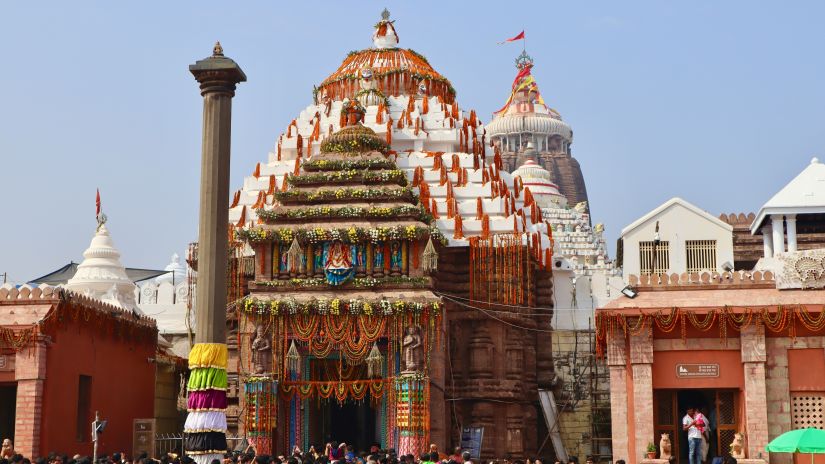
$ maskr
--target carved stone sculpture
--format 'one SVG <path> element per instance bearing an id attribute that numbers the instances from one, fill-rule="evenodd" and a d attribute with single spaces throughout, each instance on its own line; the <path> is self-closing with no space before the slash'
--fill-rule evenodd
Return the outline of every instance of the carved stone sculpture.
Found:
<path id="1" fill-rule="evenodd" d="M 730 452 L 731 456 L 737 459 L 745 459 L 744 437 L 742 433 L 735 433 L 733 441 L 730 446 Z"/>
<path id="2" fill-rule="evenodd" d="M 672 456 L 672 443 L 670 437 L 668 433 L 662 433 L 659 446 L 660 452 L 660 459 L 665 460 L 669 460 Z"/>
<path id="3" fill-rule="evenodd" d="M 416 372 L 422 370 L 423 352 L 423 345 L 418 326 L 410 326 L 406 328 L 406 333 L 402 341 L 404 360 L 404 372 Z"/>
<path id="4" fill-rule="evenodd" d="M 270 371 L 272 356 L 270 340 L 266 336 L 263 324 L 256 327 L 256 336 L 251 345 L 253 368 L 255 374 L 263 374 Z"/>

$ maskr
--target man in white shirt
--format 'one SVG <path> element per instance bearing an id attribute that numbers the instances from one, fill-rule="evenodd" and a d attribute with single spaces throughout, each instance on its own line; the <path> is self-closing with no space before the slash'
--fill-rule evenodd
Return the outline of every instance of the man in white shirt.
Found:
<path id="1" fill-rule="evenodd" d="M 687 413 L 682 420 L 683 430 L 687 431 L 689 447 L 689 464 L 702 464 L 701 447 L 703 431 L 705 424 L 703 420 L 697 416 L 695 408 L 690 407 L 687 409 Z"/>

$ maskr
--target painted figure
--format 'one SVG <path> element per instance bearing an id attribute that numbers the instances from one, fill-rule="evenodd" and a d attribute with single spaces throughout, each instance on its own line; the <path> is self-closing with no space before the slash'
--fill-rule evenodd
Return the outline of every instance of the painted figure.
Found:
<path id="1" fill-rule="evenodd" d="M 339 285 L 350 279 L 354 273 L 354 269 L 352 264 L 351 251 L 350 247 L 343 244 L 339 239 L 330 244 L 326 256 L 326 260 L 324 268 L 327 280 L 331 285 Z"/>
<path id="2" fill-rule="evenodd" d="M 383 248 L 383 244 L 378 243 L 374 247 L 374 252 L 373 265 L 374 269 L 379 270 L 383 270 L 384 263 Z"/>
<path id="3" fill-rule="evenodd" d="M 390 264 L 392 270 L 400 271 L 402 268 L 402 257 L 401 246 L 400 242 L 396 241 L 391 243 L 391 251 Z"/>

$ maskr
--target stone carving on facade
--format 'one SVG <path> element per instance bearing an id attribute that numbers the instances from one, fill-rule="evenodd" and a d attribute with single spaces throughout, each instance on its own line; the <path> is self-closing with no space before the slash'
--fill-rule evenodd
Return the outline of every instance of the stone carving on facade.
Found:
<path id="1" fill-rule="evenodd" d="M 264 325 L 258 325 L 256 328 L 256 336 L 251 345 L 253 369 L 255 374 L 263 374 L 269 372 L 272 359 L 271 343 L 266 335 Z"/>
<path id="2" fill-rule="evenodd" d="M 672 456 L 672 444 L 669 433 L 662 433 L 661 436 L 659 445 L 660 455 L 659 459 L 664 460 L 670 460 Z"/>
<path id="3" fill-rule="evenodd" d="M 743 434 L 738 432 L 734 434 L 734 439 L 730 446 L 730 453 L 733 458 L 738 459 L 745 459 L 746 455 L 745 456 L 744 438 Z"/>
<path id="4" fill-rule="evenodd" d="M 777 255 L 778 260 L 776 272 L 775 271 L 777 288 L 782 289 L 814 289 L 825 288 L 825 250 L 819 249 L 814 250 L 807 250 Z"/>
<path id="5" fill-rule="evenodd" d="M 404 372 L 418 372 L 422 370 L 423 366 L 423 345 L 419 327 L 414 325 L 406 328 L 405 335 L 402 341 L 404 360 Z"/>
<path id="6" fill-rule="evenodd" d="M 146 304 L 157 304 L 157 288 L 153 285 L 150 284 L 145 286 L 141 290 L 141 303 Z"/>

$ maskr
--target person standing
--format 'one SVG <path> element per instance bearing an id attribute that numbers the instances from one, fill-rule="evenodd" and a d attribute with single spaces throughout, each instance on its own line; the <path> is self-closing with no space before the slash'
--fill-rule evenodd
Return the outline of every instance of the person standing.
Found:
<path id="1" fill-rule="evenodd" d="M 696 416 L 695 408 L 689 407 L 687 410 L 685 415 L 682 420 L 683 431 L 687 432 L 689 455 L 689 464 L 702 464 L 701 448 L 702 444 L 703 424 Z"/>

